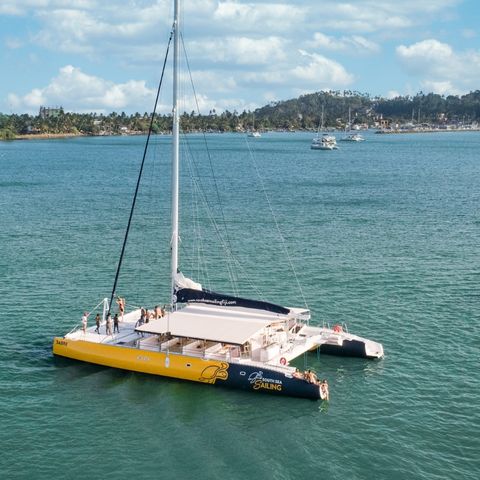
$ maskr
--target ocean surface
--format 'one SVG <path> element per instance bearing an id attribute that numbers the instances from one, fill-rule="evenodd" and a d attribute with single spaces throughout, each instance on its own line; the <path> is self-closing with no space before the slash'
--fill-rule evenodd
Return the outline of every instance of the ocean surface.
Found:
<path id="1" fill-rule="evenodd" d="M 102 298 L 110 296 L 146 137 L 77 138 L 62 140 L 0 142 L 0 473 L 1 479 L 147 479 L 154 478 L 207 479 L 435 479 L 476 480 L 480 479 L 480 294 L 480 132 L 391 135 L 366 134 L 366 143 L 340 143 L 339 151 L 310 151 L 311 133 L 270 133 L 256 140 L 233 134 L 184 137 L 186 155 L 181 168 L 182 196 L 180 267 L 186 275 L 222 292 L 257 296 L 289 306 L 309 306 L 314 324 L 345 322 L 351 332 L 382 342 L 387 356 L 378 362 L 310 354 L 297 360 L 299 368 L 311 367 L 330 381 L 330 403 L 247 393 L 100 367 L 52 357 L 52 337 L 68 333 Z M 147 162 L 117 291 L 133 306 L 168 303 L 170 199 L 169 137 L 154 137 Z"/>

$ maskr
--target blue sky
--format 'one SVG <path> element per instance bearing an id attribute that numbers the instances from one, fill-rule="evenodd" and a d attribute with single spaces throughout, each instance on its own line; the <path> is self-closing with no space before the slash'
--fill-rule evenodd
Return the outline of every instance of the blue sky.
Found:
<path id="1" fill-rule="evenodd" d="M 387 97 L 425 92 L 460 95 L 480 88 L 480 38 L 476 28 L 480 17 L 480 3 L 473 0 L 365 0 L 339 1 L 304 0 L 293 1 L 185 0 L 182 5 L 183 35 L 201 112 L 253 109 L 273 101 L 284 100 L 319 90 L 354 90 Z M 0 0 L 0 113 L 37 113 L 40 105 L 62 105 L 66 111 L 85 112 L 150 112 L 171 23 L 172 0 Z M 186 86 L 183 93 L 185 111 L 196 109 L 192 97 Z M 161 112 L 169 112 L 169 97 L 165 93 L 161 98 Z"/>

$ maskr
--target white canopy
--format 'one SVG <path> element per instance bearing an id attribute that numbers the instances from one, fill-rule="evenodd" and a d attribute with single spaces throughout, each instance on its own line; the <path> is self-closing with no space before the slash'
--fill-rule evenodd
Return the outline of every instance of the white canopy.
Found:
<path id="1" fill-rule="evenodd" d="M 202 339 L 238 345 L 242 345 L 268 325 L 279 320 L 277 314 L 265 315 L 265 312 L 247 311 L 247 309 L 239 309 L 235 311 L 216 306 L 190 305 L 182 309 L 168 314 L 160 319 L 151 321 L 137 328 L 136 330 L 155 334 L 163 334 L 169 332 L 174 336 Z"/>

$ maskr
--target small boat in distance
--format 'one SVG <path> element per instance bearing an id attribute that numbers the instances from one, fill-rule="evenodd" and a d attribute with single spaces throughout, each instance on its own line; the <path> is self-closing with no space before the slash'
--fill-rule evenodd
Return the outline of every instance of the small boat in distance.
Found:
<path id="1" fill-rule="evenodd" d="M 340 141 L 347 142 L 360 142 L 365 141 L 365 138 L 361 136 L 361 135 L 357 133 L 351 134 L 347 134 L 347 131 L 351 131 L 352 127 L 351 120 L 351 109 L 349 106 L 349 111 L 348 116 L 349 114 L 348 124 L 345 129 L 346 136 L 340 139 Z"/>
<path id="2" fill-rule="evenodd" d="M 340 139 L 341 141 L 348 142 L 360 142 L 365 141 L 365 138 L 359 134 L 357 133 L 353 134 L 350 134 L 345 137 Z"/>
<path id="3" fill-rule="evenodd" d="M 180 124 L 177 92 L 180 43 L 179 0 L 174 0 L 173 42 L 174 47 L 173 77 L 171 230 L 170 243 L 170 284 L 163 301 L 152 301 L 165 307 L 139 308 L 131 305 L 117 295 L 116 288 L 143 168 L 142 163 L 124 241 L 110 298 L 104 298 L 90 313 L 98 312 L 98 324 L 88 328 L 89 311 L 84 314 L 81 326 L 75 326 L 69 333 L 53 339 L 53 353 L 59 356 L 109 367 L 254 392 L 263 392 L 283 396 L 329 400 L 327 381 L 320 382 L 312 372 L 301 372 L 291 363 L 313 349 L 330 354 L 374 359 L 383 357 L 382 344 L 349 333 L 344 325 L 310 325 L 310 311 L 305 307 L 287 307 L 262 300 L 254 300 L 212 291 L 183 275 L 179 263 L 179 170 Z M 118 305 L 118 317 L 112 326 L 111 311 L 115 298 Z M 154 107 L 151 123 L 156 114 Z M 151 128 L 145 146 L 146 151 Z"/>
<path id="4" fill-rule="evenodd" d="M 255 130 L 255 118 L 253 114 L 252 129 L 247 131 L 247 136 L 250 137 L 255 138 L 259 138 L 261 137 L 261 133 L 259 131 Z"/>
<path id="5" fill-rule="evenodd" d="M 336 142 L 336 137 L 327 133 L 323 133 L 320 137 L 320 130 L 323 130 L 324 126 L 324 106 L 322 105 L 321 115 L 321 119 L 319 127 L 317 131 L 317 135 L 312 141 L 311 145 L 311 149 L 318 150 L 333 150 L 338 148 Z"/>
<path id="6" fill-rule="evenodd" d="M 336 143 L 336 139 L 334 136 L 325 133 L 320 137 L 318 136 L 312 140 L 311 147 L 311 149 L 327 150 L 331 150 L 338 149 L 338 147 Z"/>

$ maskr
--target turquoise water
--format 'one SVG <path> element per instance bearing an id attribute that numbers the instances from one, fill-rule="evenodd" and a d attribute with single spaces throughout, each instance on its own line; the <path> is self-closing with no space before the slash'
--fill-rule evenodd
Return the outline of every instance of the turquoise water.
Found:
<path id="1" fill-rule="evenodd" d="M 347 322 L 351 331 L 382 342 L 387 356 L 380 362 L 312 355 L 297 362 L 314 368 L 331 383 L 330 404 L 252 394 L 119 371 L 51 357 L 51 337 L 68 332 L 78 322 L 82 313 L 110 294 L 143 146 L 144 137 L 96 138 L 0 143 L 0 311 L 3 334 L 0 340 L 0 473 L 6 479 L 87 478 L 212 478 L 441 479 L 478 479 L 480 475 L 480 403 L 478 306 L 480 277 L 480 136 L 479 132 L 393 136 L 368 135 L 364 144 L 342 144 L 337 152 L 310 151 L 308 134 L 268 134 L 249 142 L 241 135 L 208 135 L 210 160 L 200 151 L 202 136 L 187 136 L 189 156 L 182 170 L 183 196 L 181 264 L 184 273 L 222 291 L 254 294 L 257 288 L 266 299 L 292 306 L 307 302 L 315 323 Z M 158 137 L 148 163 L 118 291 L 134 306 L 167 302 L 168 285 L 169 197 L 168 138 Z M 236 256 L 238 277 L 232 284 L 221 243 L 215 236 L 202 200 L 210 205 L 224 239 Z M 269 209 L 273 209 L 302 289 L 295 281 Z M 194 195 L 189 170 L 196 170 L 203 184 L 201 194 Z M 216 207 L 220 198 L 224 213 Z M 267 190 L 271 208 L 262 191 Z"/>

